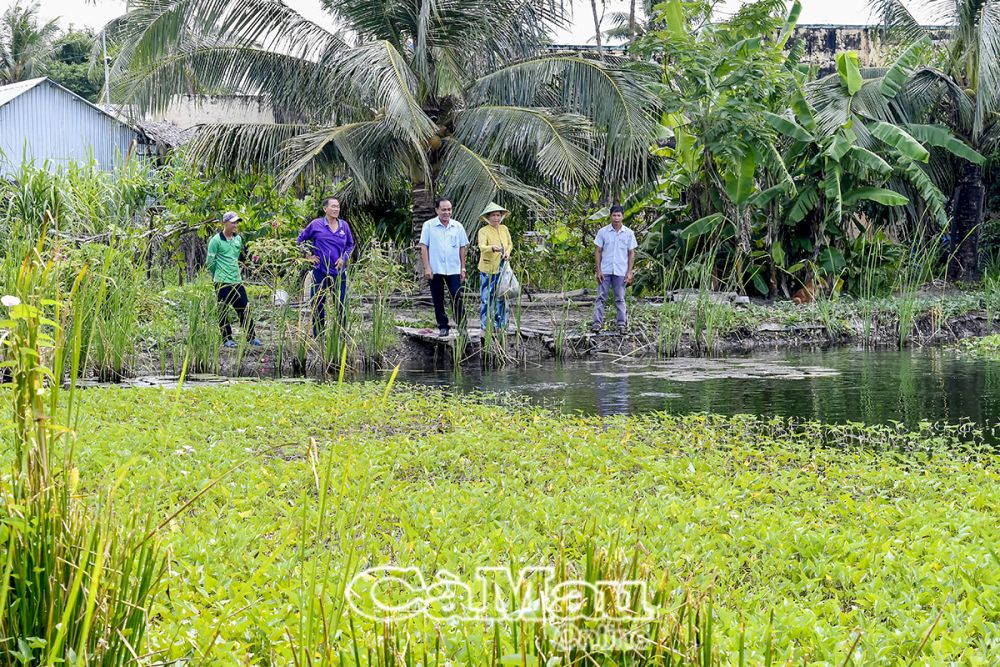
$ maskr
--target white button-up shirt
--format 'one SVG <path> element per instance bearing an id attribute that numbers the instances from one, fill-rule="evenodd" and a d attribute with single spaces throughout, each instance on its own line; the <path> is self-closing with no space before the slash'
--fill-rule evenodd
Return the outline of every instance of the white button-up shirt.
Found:
<path id="1" fill-rule="evenodd" d="M 613 226 L 609 224 L 598 231 L 594 241 L 595 245 L 602 248 L 601 265 L 601 272 L 606 275 L 625 276 L 628 271 L 628 253 L 637 247 L 637 241 L 633 231 L 624 225 L 616 232 Z"/>
<path id="2" fill-rule="evenodd" d="M 437 216 L 425 222 L 421 230 L 420 244 L 427 246 L 429 263 L 433 274 L 448 275 L 455 275 L 461 272 L 460 248 L 468 246 L 469 241 L 463 225 L 452 217 L 447 226 L 443 225 Z"/>

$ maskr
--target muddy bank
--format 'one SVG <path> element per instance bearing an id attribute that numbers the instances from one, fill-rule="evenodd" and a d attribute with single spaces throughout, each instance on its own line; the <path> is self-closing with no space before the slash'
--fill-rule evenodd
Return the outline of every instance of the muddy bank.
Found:
<path id="1" fill-rule="evenodd" d="M 556 358 L 593 359 L 726 356 L 787 349 L 844 347 L 895 348 L 900 346 L 900 317 L 889 302 L 862 318 L 860 306 L 848 304 L 820 321 L 820 307 L 795 307 L 785 303 L 724 304 L 724 318 L 713 323 L 696 320 L 694 310 L 669 321 L 663 298 L 630 301 L 630 330 L 622 335 L 609 329 L 596 335 L 589 330 L 594 296 L 584 290 L 556 295 L 538 295 L 511 314 L 511 331 L 484 344 L 477 323 L 471 325 L 467 336 L 438 337 L 429 300 L 421 296 L 393 299 L 391 314 L 396 324 L 382 353 L 373 358 L 363 358 L 369 324 L 369 304 L 365 304 L 363 319 L 353 325 L 346 372 L 354 375 L 399 367 L 404 369 L 445 368 L 459 365 L 507 366 Z M 340 373 L 340 355 L 312 339 L 307 330 L 308 316 L 303 308 L 298 334 L 286 334 L 284 348 L 278 350 L 275 320 L 265 309 L 258 320 L 258 332 L 265 345 L 202 352 L 202 361 L 188 360 L 187 375 L 263 378 L 292 377 L 329 378 Z M 904 344 L 908 346 L 939 346 L 997 331 L 998 321 L 990 327 L 985 310 L 975 308 L 975 295 L 939 295 L 916 310 Z M 130 363 L 129 377 L 161 376 L 176 379 L 184 364 L 185 349 L 176 343 L 171 350 L 142 345 Z M 470 308 L 474 321 L 478 312 Z"/>

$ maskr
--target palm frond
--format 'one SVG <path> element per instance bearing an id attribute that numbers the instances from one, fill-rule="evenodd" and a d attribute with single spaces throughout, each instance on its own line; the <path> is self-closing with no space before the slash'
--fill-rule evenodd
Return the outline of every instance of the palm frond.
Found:
<path id="1" fill-rule="evenodd" d="M 150 102 L 159 107 L 174 94 L 195 91 L 197 77 L 246 83 L 250 90 L 235 88 L 241 92 L 255 92 L 253 85 L 263 80 L 281 80 L 289 75 L 290 67 L 278 67 L 276 76 L 266 77 L 266 69 L 277 65 L 282 55 L 286 64 L 294 60 L 302 61 L 299 70 L 305 70 L 309 63 L 323 65 L 335 60 L 335 54 L 345 48 L 343 40 L 302 17 L 278 0 L 135 0 L 129 12 L 105 26 L 116 57 L 112 67 L 112 81 L 128 80 L 139 73 L 150 74 L 162 70 L 158 89 Z M 216 61 L 209 50 L 225 46 L 245 48 L 244 55 L 227 64 L 225 77 L 213 74 Z M 265 92 L 274 96 L 275 104 L 288 106 L 296 101 L 282 101 L 281 94 L 290 91 L 296 78 L 292 76 L 285 85 L 269 87 Z M 186 57 L 192 59 L 188 79 L 176 75 Z M 239 71 L 242 66 L 246 71 L 242 82 Z M 294 42 L 288 35 L 296 35 Z"/>
<path id="2" fill-rule="evenodd" d="M 921 165 L 901 155 L 896 165 L 897 177 L 908 183 L 930 211 L 939 225 L 943 226 L 947 224 L 947 214 L 945 208 L 946 198 L 940 188 L 926 172 Z M 914 210 L 909 210 L 910 220 L 917 221 L 919 217 Z M 910 193 L 904 192 L 912 202 L 917 199 Z M 912 203 L 906 206 L 911 207 Z"/>
<path id="3" fill-rule="evenodd" d="M 420 83 L 402 53 L 388 40 L 380 40 L 363 44 L 348 51 L 343 55 L 337 69 L 339 75 L 349 82 L 357 100 L 363 105 L 383 113 L 397 125 L 397 133 L 404 136 L 415 147 L 422 146 L 435 131 L 435 124 L 422 109 L 420 98 Z"/>
<path id="4" fill-rule="evenodd" d="M 978 40 L 978 67 L 976 87 L 976 110 L 973 128 L 973 135 L 976 139 L 982 134 L 985 127 L 1000 111 L 1000 4 L 995 0 L 985 0 L 980 7 L 977 36 Z"/>
<path id="5" fill-rule="evenodd" d="M 225 123 L 199 126 L 193 139 L 186 147 L 193 159 L 201 166 L 210 171 L 227 171 L 250 172 L 262 168 L 276 173 L 280 166 L 277 157 L 285 144 L 293 137 L 308 131 L 308 126 L 291 124 L 251 123 Z"/>
<path id="6" fill-rule="evenodd" d="M 540 207 L 545 200 L 544 192 L 521 181 L 506 168 L 449 136 L 444 143 L 444 164 L 442 170 L 443 177 L 438 191 L 451 198 L 454 205 L 456 218 L 467 222 L 477 221 L 466 229 L 471 235 L 478 226 L 479 214 L 491 200 L 516 202 L 528 207 Z"/>
<path id="7" fill-rule="evenodd" d="M 529 165 L 543 176 L 569 188 L 596 184 L 599 172 L 599 162 L 587 149 L 591 126 L 586 118 L 577 114 L 553 113 L 549 109 L 491 105 L 484 105 L 463 111 L 457 117 L 455 138 L 490 159 Z"/>
<path id="8" fill-rule="evenodd" d="M 647 83 L 656 81 L 648 67 L 619 59 L 599 60 L 578 54 L 553 54 L 510 64 L 480 78 L 470 90 L 470 97 L 477 102 L 523 107 L 552 106 L 586 116 L 604 137 L 605 176 L 610 180 L 626 181 L 645 170 L 649 145 L 655 140 L 657 128 L 654 115 L 659 103 Z"/>
<path id="9" fill-rule="evenodd" d="M 430 71 L 428 63 L 435 52 L 448 51 L 452 59 L 463 64 L 463 70 L 473 72 L 487 71 L 508 60 L 523 58 L 537 53 L 539 45 L 545 41 L 551 29 L 564 26 L 568 15 L 567 4 L 562 0 L 413 0 L 407 2 L 395 2 L 387 0 L 324 0 L 324 6 L 365 40 L 388 40 L 400 51 L 412 48 L 417 72 Z"/>
<path id="10" fill-rule="evenodd" d="M 296 116 L 311 122 L 335 122 L 335 107 L 326 100 L 336 99 L 340 83 L 331 69 L 303 59 L 254 47 L 212 43 L 193 43 L 184 45 L 146 68 L 133 67 L 116 80 L 112 90 L 116 98 L 133 104 L 142 111 L 161 110 L 167 106 L 176 93 L 186 91 L 193 82 L 201 91 L 239 91 L 244 94 L 265 95 L 277 106 L 294 111 Z"/>
<path id="11" fill-rule="evenodd" d="M 989 124 L 980 138 L 980 145 L 981 151 L 985 154 L 993 154 L 1000 153 L 1000 117 L 999 117 Z"/>
<path id="12" fill-rule="evenodd" d="M 416 161 L 408 151 L 408 145 L 395 134 L 396 125 L 383 116 L 371 120 L 303 132 L 292 138 L 283 145 L 279 158 L 282 165 L 282 187 L 288 187 L 300 173 L 311 168 L 322 168 L 328 171 L 338 171 L 339 166 L 352 180 L 352 192 L 360 202 L 367 202 L 388 194 L 391 187 L 409 176 L 408 166 Z"/>
<path id="13" fill-rule="evenodd" d="M 831 135 L 850 121 L 852 112 L 851 107 L 852 99 L 842 85 L 837 75 L 833 74 L 812 82 L 806 86 L 804 92 L 806 100 L 814 111 L 815 122 L 820 135 Z"/>
<path id="14" fill-rule="evenodd" d="M 927 31 L 908 8 L 902 0 L 874 0 L 870 3 L 872 14 L 878 18 L 889 39 L 901 43 L 910 43 L 929 36 Z"/>
<path id="15" fill-rule="evenodd" d="M 904 93 L 916 100 L 916 107 L 928 102 L 946 103 L 952 117 L 951 126 L 961 133 L 971 137 L 975 106 L 968 93 L 949 76 L 941 71 L 931 68 L 923 68 L 914 73 Z M 924 108 L 933 108 L 934 104 L 927 104 Z"/>

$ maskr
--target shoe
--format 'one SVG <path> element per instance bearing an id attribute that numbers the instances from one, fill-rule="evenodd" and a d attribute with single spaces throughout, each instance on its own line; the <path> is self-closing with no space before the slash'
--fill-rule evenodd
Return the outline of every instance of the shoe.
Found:
<path id="1" fill-rule="evenodd" d="M 601 332 L 603 328 L 603 324 L 594 323 L 591 327 L 591 331 L 596 334 Z"/>
<path id="2" fill-rule="evenodd" d="M 627 334 L 628 330 L 626 325 L 619 325 L 618 328 L 618 333 L 623 335 Z"/>
<path id="3" fill-rule="evenodd" d="M 439 337 L 446 338 L 449 334 L 449 328 L 445 327 L 440 327 L 438 333 Z"/>
<path id="4" fill-rule="evenodd" d="M 224 341 L 223 346 L 227 348 L 236 348 L 238 344 L 234 341 L 236 340 L 229 339 L 229 340 Z"/>
<path id="5" fill-rule="evenodd" d="M 257 347 L 262 346 L 262 342 L 258 338 L 254 338 L 251 342 L 250 344 L 253 346 Z"/>

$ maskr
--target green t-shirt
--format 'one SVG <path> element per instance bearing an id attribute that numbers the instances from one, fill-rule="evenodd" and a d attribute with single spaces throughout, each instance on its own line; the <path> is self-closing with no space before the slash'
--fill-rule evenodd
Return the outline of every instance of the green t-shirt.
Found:
<path id="1" fill-rule="evenodd" d="M 206 265 L 215 283 L 228 284 L 237 284 L 242 282 L 239 266 L 239 258 L 243 243 L 242 235 L 237 234 L 227 240 L 222 233 L 216 233 L 211 238 L 208 245 Z"/>
<path id="2" fill-rule="evenodd" d="M 213 234 L 208 244 L 206 266 L 213 277 L 213 282 L 223 284 L 238 284 L 242 282 L 239 264 L 239 259 L 244 243 L 248 243 L 267 233 L 271 227 L 264 226 L 255 232 L 250 232 L 245 235 L 237 234 L 227 240 L 221 232 Z"/>

